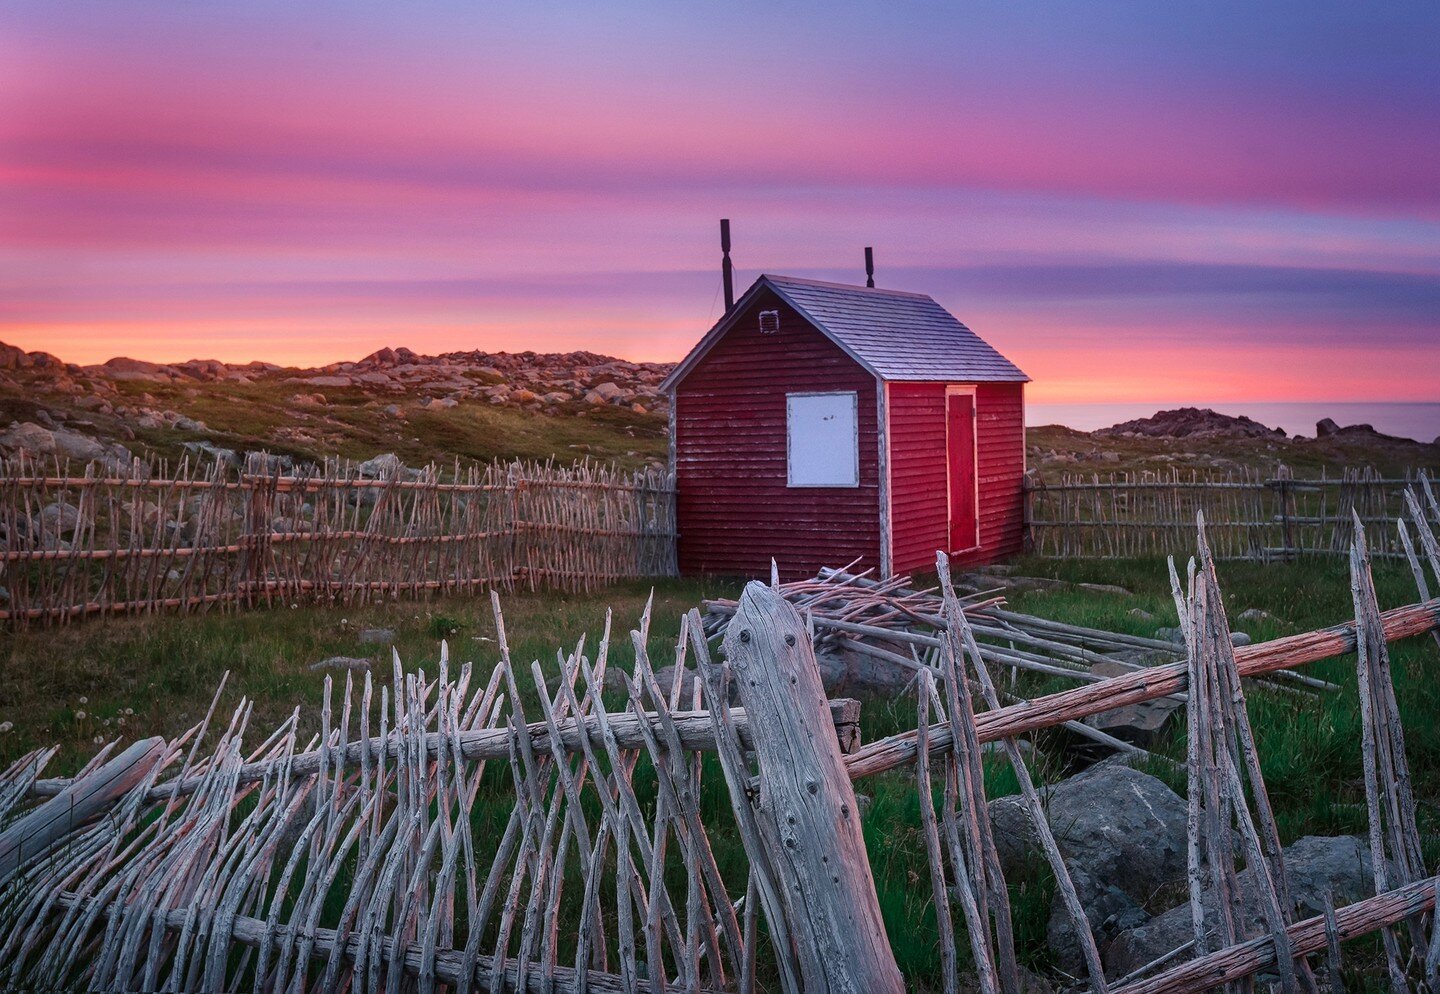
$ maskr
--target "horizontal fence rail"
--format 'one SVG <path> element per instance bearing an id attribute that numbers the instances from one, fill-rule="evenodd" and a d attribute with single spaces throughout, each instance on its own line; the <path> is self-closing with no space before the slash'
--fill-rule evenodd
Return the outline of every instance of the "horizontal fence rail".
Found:
<path id="1" fill-rule="evenodd" d="M 1369 469 L 1347 469 L 1339 475 L 1299 480 L 1283 472 L 1272 478 L 1253 470 L 1222 474 L 1140 472 L 1089 476 L 1067 475 L 1057 482 L 1033 481 L 1026 485 L 1026 511 L 1030 549 L 1041 556 L 1070 558 L 1118 558 L 1169 555 L 1185 552 L 1193 541 L 1196 514 L 1202 512 L 1216 559 L 1270 561 L 1315 554 L 1344 556 L 1353 538 L 1355 514 L 1368 527 L 1375 557 L 1396 558 L 1404 556 L 1393 523 L 1404 514 L 1404 493 L 1408 487 L 1430 485 L 1425 471 L 1407 472 L 1403 478 L 1386 477 Z"/>
<path id="2" fill-rule="evenodd" d="M 0 619 L 12 625 L 64 623 L 85 616 L 305 602 L 339 604 L 523 586 L 581 590 L 629 578 L 676 575 L 674 489 L 668 474 L 650 469 L 629 473 L 594 464 L 567 466 L 521 462 L 480 466 L 369 469 L 340 461 L 309 469 L 278 471 L 255 459 L 245 468 L 183 463 L 171 470 L 136 464 L 125 472 L 24 459 L 0 464 Z"/>

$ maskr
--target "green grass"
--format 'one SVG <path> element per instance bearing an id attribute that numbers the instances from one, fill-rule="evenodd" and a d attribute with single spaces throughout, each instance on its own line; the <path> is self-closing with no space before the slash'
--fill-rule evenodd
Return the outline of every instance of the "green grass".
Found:
<path id="1" fill-rule="evenodd" d="M 269 729 L 299 704 L 314 728 L 323 677 L 307 665 L 330 655 L 373 655 L 388 674 L 388 646 L 360 646 L 355 633 L 364 626 L 393 627 L 404 668 L 434 670 L 440 637 L 449 638 L 455 662 L 474 661 L 484 672 L 497 659 L 487 599 L 451 598 L 348 608 L 276 608 L 243 613 L 113 620 L 0 636 L 0 719 L 15 726 L 0 738 L 0 763 L 44 742 L 63 745 L 51 774 L 74 770 L 94 748 L 93 738 L 114 736 L 123 715 L 125 735 L 175 734 L 199 720 L 224 670 L 233 673 L 221 707 L 228 711 L 243 693 L 256 701 L 255 729 Z M 1306 834 L 1361 833 L 1365 830 L 1354 656 L 1313 663 L 1306 671 L 1343 685 L 1342 692 L 1317 699 L 1250 690 L 1249 705 L 1268 789 L 1286 844 Z M 898 960 L 915 990 L 938 988 L 937 934 L 913 772 L 903 769 L 856 783 L 866 800 L 862 822 L 880 903 Z M 1220 576 L 1233 626 L 1262 641 L 1344 621 L 1353 615 L 1345 566 L 1336 559 L 1316 559 L 1281 565 L 1221 563 Z M 1132 597 L 1077 590 L 1031 591 L 1013 596 L 1011 607 L 1047 617 L 1142 635 L 1176 622 L 1163 562 L 1155 560 L 1119 562 L 1027 560 L 1014 564 L 1018 573 L 1124 586 Z M 637 622 L 650 586 L 630 583 L 590 595 L 518 594 L 503 598 L 513 654 L 522 664 L 537 658 L 553 673 L 555 652 L 588 631 L 592 647 L 610 606 L 621 637 Z M 1440 682 L 1440 651 L 1430 638 L 1390 646 L 1421 823 L 1431 864 L 1440 859 Z M 1024 965 L 1042 972 L 1053 965 L 1043 939 L 1054 893 L 1048 871 L 1037 862 L 1010 881 L 1016 935 Z M 733 581 L 687 580 L 657 584 L 650 652 L 660 666 L 670 657 L 681 613 L 705 597 L 734 595 Z M 701 801 L 718 860 L 728 880 L 744 880 L 744 852 L 732 829 L 728 796 L 713 758 L 707 765 Z M 861 720 L 866 741 L 914 728 L 914 700 L 865 701 Z M 1412 602 L 1416 594 L 1407 569 L 1378 563 L 1374 572 L 1382 609 Z M 1034 772 L 1039 781 L 1054 781 L 1068 772 L 1055 733 L 1041 736 Z M 496 777 L 478 816 L 498 833 L 510 786 L 505 777 Z M 1003 762 L 987 761 L 987 787 L 991 798 L 1015 792 L 1015 776 Z M 1355 990 L 1370 982 L 1373 952 L 1360 944 L 1353 957 Z M 1056 681 L 1028 680 L 1021 687 L 1030 696 L 1065 688 Z M 613 658 L 625 669 L 631 666 L 627 638 L 616 637 Z M 1233 621 L 1252 606 L 1275 616 L 1259 623 Z M 684 870 L 674 852 L 667 873 L 683 894 Z M 1160 751 L 1183 758 L 1184 739 L 1177 733 Z M 1174 772 L 1159 763 L 1150 771 L 1183 790 Z M 970 953 L 962 935 L 958 956 L 966 964 Z"/>
<path id="2" fill-rule="evenodd" d="M 15 728 L 0 737 L 0 764 L 40 744 L 62 745 L 55 769 L 70 769 L 94 749 L 93 737 L 175 735 L 201 718 L 225 672 L 231 673 L 221 707 L 228 712 L 244 694 L 256 703 L 252 728 L 273 728 L 297 706 L 315 724 L 325 674 L 309 670 L 309 665 L 335 655 L 374 658 L 376 679 L 389 681 L 390 646 L 360 644 L 357 632 L 366 627 L 391 628 L 404 669 L 435 672 L 441 637 L 449 639 L 453 667 L 469 661 L 486 674 L 497 660 L 489 598 L 454 598 L 347 607 L 288 607 L 188 616 L 107 619 L 55 629 L 0 634 L 0 721 L 10 721 Z M 651 585 L 637 583 L 611 587 L 599 595 L 519 594 L 502 598 L 513 658 L 526 667 L 535 658 L 553 672 L 556 650 L 588 632 L 592 647 L 602 630 L 606 607 L 614 609 L 614 656 L 628 671 L 634 658 L 627 634 L 638 622 Z M 733 592 L 733 587 L 713 582 L 673 581 L 656 587 L 651 646 L 658 661 L 672 653 L 681 614 L 705 597 Z M 344 684 L 344 671 L 330 671 L 337 683 Z M 122 730 L 115 720 L 132 710 Z"/>
<path id="3" fill-rule="evenodd" d="M 1349 656 L 1312 663 L 1304 672 L 1341 684 L 1342 692 L 1316 699 L 1254 691 L 1249 701 L 1272 795 L 1290 788 L 1313 808 L 1316 782 L 1338 789 L 1346 783 L 1359 787 L 1359 721 L 1355 687 L 1354 656 Z M 1351 620 L 1353 609 L 1346 566 L 1337 559 L 1316 557 L 1289 564 L 1219 563 L 1218 573 L 1232 627 L 1260 642 Z M 1010 598 L 1013 609 L 1106 629 L 1153 637 L 1156 628 L 1178 623 L 1162 560 L 1112 562 L 1033 560 L 1016 563 L 1017 573 L 1081 582 L 1117 584 L 1133 592 L 1131 597 L 1097 594 L 1085 590 L 1027 591 Z M 1440 739 L 1428 717 L 1440 712 L 1440 652 L 1429 638 L 1393 643 L 1389 647 L 1399 701 L 1409 737 L 1407 746 L 1422 796 L 1440 799 Z M 1418 598 L 1409 569 L 1384 561 L 1373 569 L 1381 609 L 1413 602 Z M 1250 607 L 1266 612 L 1271 619 L 1243 622 L 1238 616 Z M 1296 829 L 1320 827 L 1297 814 Z M 1328 771 L 1343 773 L 1343 777 L 1315 780 Z M 1148 620 L 1131 613 L 1138 609 L 1154 616 Z"/>

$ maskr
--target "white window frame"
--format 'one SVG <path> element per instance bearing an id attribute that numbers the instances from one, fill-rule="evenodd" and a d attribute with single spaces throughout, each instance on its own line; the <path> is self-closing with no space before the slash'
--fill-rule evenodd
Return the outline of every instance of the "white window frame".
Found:
<path id="1" fill-rule="evenodd" d="M 860 484 L 858 391 L 814 391 L 810 392 L 792 392 L 786 394 L 787 487 L 797 489 L 857 489 Z M 795 482 L 792 448 L 794 443 L 793 420 L 793 399 L 813 397 L 848 397 L 851 402 L 851 414 L 853 466 L 853 476 L 849 482 L 831 482 L 827 483 Z"/>

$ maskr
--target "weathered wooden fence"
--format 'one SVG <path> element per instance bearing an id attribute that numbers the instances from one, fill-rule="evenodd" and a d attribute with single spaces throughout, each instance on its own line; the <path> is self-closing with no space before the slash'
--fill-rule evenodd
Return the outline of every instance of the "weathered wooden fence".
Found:
<path id="1" fill-rule="evenodd" d="M 22 460 L 0 465 L 0 618 L 13 624 L 66 622 L 86 615 L 308 602 L 343 603 L 524 585 L 584 589 L 625 578 L 675 575 L 674 491 L 667 475 L 656 471 L 626 473 L 590 463 L 567 467 L 524 462 L 410 471 L 394 465 L 367 474 L 348 462 L 282 472 L 255 460 L 244 470 L 213 462 L 159 471 L 139 463 L 124 471 Z"/>
<path id="2" fill-rule="evenodd" d="M 1371 530 L 1374 557 L 1401 557 L 1403 553 L 1391 524 L 1404 512 L 1403 495 L 1408 486 L 1430 486 L 1423 470 L 1401 478 L 1388 478 L 1364 468 L 1311 479 L 1296 479 L 1284 472 L 1269 478 L 1254 470 L 1223 474 L 1145 472 L 1063 477 L 1059 482 L 1031 481 L 1026 488 L 1029 547 L 1039 555 L 1068 558 L 1116 558 L 1180 554 L 1191 546 L 1197 512 L 1204 514 L 1215 558 L 1268 561 L 1312 554 L 1345 555 L 1352 541 L 1355 514 Z"/>
<path id="3" fill-rule="evenodd" d="M 874 887 L 853 781 L 890 770 L 912 769 L 936 911 L 941 988 L 960 991 L 958 946 L 967 943 L 983 994 L 1021 994 L 1008 891 L 988 812 L 981 745 L 1001 742 L 1084 956 L 1087 988 L 1097 994 L 1182 994 L 1221 986 L 1242 991 L 1267 978 L 1289 993 L 1339 987 L 1342 941 L 1380 931 L 1392 990 L 1440 989 L 1440 932 L 1434 912 L 1440 881 L 1425 865 L 1386 643 L 1437 630 L 1440 600 L 1380 611 L 1362 533 L 1349 550 L 1355 622 L 1235 649 L 1204 530 L 1185 580 L 1171 570 L 1187 658 L 1016 704 L 1003 705 L 965 607 L 951 590 L 946 558 L 938 556 L 940 614 L 914 618 L 938 644 L 916 663 L 916 728 L 848 751 L 850 710 L 826 704 L 808 622 L 779 586 L 750 583 L 726 623 L 718 656 L 697 610 L 685 616 L 668 679 L 650 663 L 649 613 L 629 636 L 636 662 L 606 701 L 609 625 L 590 658 L 583 642 L 558 658 L 558 680 L 514 665 L 494 592 L 499 661 L 483 686 L 468 663 L 454 675 L 443 650 L 436 679 L 395 666 L 392 687 L 347 677 L 338 709 L 328 679 L 318 734 L 303 745 L 298 712 L 255 745 L 245 742 L 251 709 L 244 700 L 227 722 L 212 713 L 185 735 L 103 750 L 72 779 L 40 778 L 55 750 L 36 750 L 0 773 L 0 984 L 17 989 L 416 991 L 880 991 L 904 990 Z M 1088 919 L 1015 738 L 1064 721 L 1179 692 L 1186 694 L 1191 941 L 1124 978 L 1105 977 Z M 1376 895 L 1316 917 L 1298 919 L 1265 787 L 1242 678 L 1353 651 L 1365 741 L 1362 762 Z M 1439 506 L 1406 501 L 1422 552 L 1410 557 L 1420 587 L 1440 577 Z M 1257 915 L 1241 908 L 1236 895 L 1241 871 L 1257 880 Z M 712 844 L 720 831 L 743 842 L 743 859 L 720 861 Z M 720 775 L 729 804 L 704 804 L 702 780 Z"/>

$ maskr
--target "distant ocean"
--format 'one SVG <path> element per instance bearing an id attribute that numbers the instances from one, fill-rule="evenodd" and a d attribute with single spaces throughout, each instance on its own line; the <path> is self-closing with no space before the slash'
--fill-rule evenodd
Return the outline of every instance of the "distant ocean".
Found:
<path id="1" fill-rule="evenodd" d="M 1314 436 L 1316 422 L 1328 417 L 1341 426 L 1366 423 L 1385 434 L 1428 442 L 1440 437 L 1440 403 L 1414 402 L 1232 402 L 1200 403 L 1120 403 L 1026 403 L 1026 421 L 1029 426 L 1059 424 L 1085 432 L 1152 415 L 1158 411 L 1184 407 L 1209 408 L 1231 416 L 1247 416 L 1269 427 L 1280 427 L 1290 434 Z"/>

